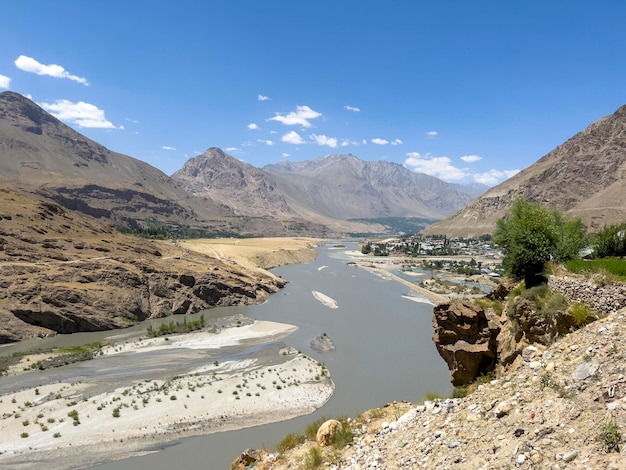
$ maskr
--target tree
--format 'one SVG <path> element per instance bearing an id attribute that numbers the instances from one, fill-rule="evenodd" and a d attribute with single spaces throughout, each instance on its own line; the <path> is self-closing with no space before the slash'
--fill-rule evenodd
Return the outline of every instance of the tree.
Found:
<path id="1" fill-rule="evenodd" d="M 569 219 L 564 217 L 562 213 L 558 211 L 553 211 L 552 214 L 555 220 L 559 234 L 556 245 L 554 255 L 555 260 L 560 262 L 579 257 L 581 250 L 587 246 L 589 242 L 583 222 L 580 218 L 573 218 Z"/>
<path id="2" fill-rule="evenodd" d="M 576 257 L 586 242 L 584 227 L 580 219 L 566 219 L 559 211 L 549 211 L 538 203 L 532 203 L 522 199 L 517 199 L 513 204 L 510 215 L 505 219 L 498 220 L 493 239 L 495 243 L 501 246 L 505 251 L 505 257 L 503 263 L 506 273 L 515 279 L 524 279 L 527 288 L 535 286 L 545 282 L 544 271 L 545 263 L 553 258 L 562 261 Z"/>
<path id="3" fill-rule="evenodd" d="M 600 258 L 612 256 L 626 256 L 626 223 L 620 223 L 622 224 L 606 226 L 593 237 L 594 255 Z"/>

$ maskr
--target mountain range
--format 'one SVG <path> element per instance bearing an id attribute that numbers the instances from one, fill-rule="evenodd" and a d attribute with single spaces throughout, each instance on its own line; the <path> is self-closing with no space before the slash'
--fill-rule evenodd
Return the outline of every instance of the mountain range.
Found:
<path id="1" fill-rule="evenodd" d="M 180 170 L 170 176 L 138 159 L 114 152 L 80 134 L 48 113 L 28 98 L 13 92 L 1 92 L 0 97 L 0 185 L 55 202 L 66 208 L 111 221 L 117 226 L 131 230 L 155 228 L 169 234 L 186 236 L 190 234 L 248 236 L 270 236 L 305 235 L 323 237 L 357 233 L 387 232 L 389 228 L 379 223 L 381 219 L 392 217 L 426 219 L 430 222 L 444 218 L 466 205 L 476 194 L 426 175 L 413 173 L 400 165 L 387 162 L 365 162 L 352 155 L 333 155 L 312 161 L 295 164 L 287 162 L 258 169 L 214 148 L 186 162 Z"/>
<path id="2" fill-rule="evenodd" d="M 519 173 L 477 198 L 456 214 L 425 229 L 424 234 L 445 234 L 449 236 L 478 236 L 494 232 L 497 219 L 504 217 L 515 199 L 522 198 L 562 211 L 571 216 L 581 218 L 590 231 L 596 231 L 607 225 L 623 222 L 626 218 L 626 106 L 622 106 L 616 112 L 593 123 Z"/>
<path id="3" fill-rule="evenodd" d="M 592 124 L 516 175 L 481 195 L 479 189 L 447 183 L 430 176 L 413 172 L 399 164 L 383 161 L 364 161 L 353 155 L 331 155 L 303 162 L 284 161 L 258 169 L 214 147 L 188 161 L 171 176 L 138 159 L 111 151 L 67 126 L 26 97 L 13 92 L 1 92 L 0 97 L 0 187 L 59 204 L 65 208 L 111 222 L 117 227 L 133 231 L 151 229 L 169 236 L 301 236 L 330 237 L 361 234 L 386 234 L 393 231 L 391 220 L 415 221 L 416 230 L 426 227 L 421 233 L 468 237 L 492 233 L 497 220 L 506 215 L 514 200 L 521 197 L 581 218 L 591 231 L 626 219 L 626 106 Z"/>
<path id="4" fill-rule="evenodd" d="M 470 188 L 465 192 L 460 188 L 430 176 L 412 172 L 401 165 L 383 161 L 365 162 L 352 155 L 331 155 L 314 160 L 294 163 L 286 161 L 258 169 L 231 156 L 216 148 L 211 148 L 203 154 L 188 160 L 181 169 L 171 176 L 189 192 L 216 201 L 233 209 L 236 214 L 254 217 L 275 217 L 280 219 L 291 218 L 313 221 L 326 226 L 338 233 L 373 230 L 371 222 L 380 219 L 393 217 L 437 220 L 443 218 L 467 204 L 473 197 Z"/>

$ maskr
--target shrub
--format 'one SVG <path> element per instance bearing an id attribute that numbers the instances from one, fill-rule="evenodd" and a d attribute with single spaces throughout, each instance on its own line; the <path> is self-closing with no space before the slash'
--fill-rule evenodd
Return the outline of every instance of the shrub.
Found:
<path id="1" fill-rule="evenodd" d="M 312 470 L 318 468 L 322 464 L 323 460 L 321 452 L 319 448 L 316 446 L 311 448 L 305 457 L 305 462 L 304 462 L 306 470 Z"/>
<path id="2" fill-rule="evenodd" d="M 293 433 L 289 433 L 284 437 L 278 445 L 277 449 L 280 453 L 284 453 L 285 451 L 295 447 L 300 444 L 305 443 L 305 436 L 302 434 Z"/>
<path id="3" fill-rule="evenodd" d="M 467 396 L 468 391 L 468 387 L 466 386 L 455 386 L 452 393 L 452 398 L 463 398 Z"/>
<path id="4" fill-rule="evenodd" d="M 619 427 L 612 416 L 609 420 L 605 421 L 602 425 L 599 433 L 596 438 L 603 446 L 606 452 L 613 452 L 611 451 L 619 452 L 619 444 L 621 443 L 622 437 L 621 432 Z"/>
<path id="5" fill-rule="evenodd" d="M 339 420 L 342 424 L 342 428 L 336 431 L 335 435 L 334 435 L 332 444 L 335 449 L 341 449 L 353 441 L 354 437 L 354 433 L 351 428 L 347 420 L 340 418 Z"/>
<path id="6" fill-rule="evenodd" d="M 580 303 L 574 303 L 568 308 L 567 313 L 574 317 L 579 324 L 581 324 L 590 316 L 594 317 L 598 317 L 597 313 L 585 305 Z"/>
<path id="7" fill-rule="evenodd" d="M 314 422 L 306 426 L 305 431 L 305 435 L 307 440 L 315 441 L 316 439 L 317 432 L 319 428 L 323 423 L 330 418 L 323 416 Z"/>

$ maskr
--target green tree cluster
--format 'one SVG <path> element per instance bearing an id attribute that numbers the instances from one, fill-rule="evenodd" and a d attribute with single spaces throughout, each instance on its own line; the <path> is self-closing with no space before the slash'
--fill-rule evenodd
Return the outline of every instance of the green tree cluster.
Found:
<path id="1" fill-rule="evenodd" d="M 606 227 L 595 235 L 593 240 L 594 255 L 599 258 L 610 257 L 621 257 L 626 256 L 626 223 L 620 223 L 622 224 L 611 225 Z"/>
<path id="2" fill-rule="evenodd" d="M 563 261 L 577 257 L 588 242 L 583 223 L 579 218 L 571 219 L 566 217 L 559 211 L 549 211 L 538 203 L 532 203 L 524 199 L 517 199 L 513 204 L 511 212 L 507 218 L 498 220 L 493 240 L 505 250 L 505 256 L 503 263 L 506 273 L 517 280 L 524 279 L 527 289 L 545 282 L 544 269 L 545 263 L 551 260 Z"/>

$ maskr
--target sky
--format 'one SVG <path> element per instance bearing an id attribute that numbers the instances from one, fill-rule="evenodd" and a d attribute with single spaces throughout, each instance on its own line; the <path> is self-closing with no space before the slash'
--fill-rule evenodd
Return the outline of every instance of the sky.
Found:
<path id="1" fill-rule="evenodd" d="M 332 154 L 352 154 L 366 161 L 386 160 L 452 183 L 495 185 L 523 169 L 595 121 L 614 112 L 626 102 L 626 2 L 622 0 L 526 0 L 522 1 L 490 0 L 386 0 L 282 0 L 132 1 L 4 0 L 0 16 L 0 89 L 21 93 L 82 134 L 114 151 L 138 158 L 170 174 L 212 146 L 256 167 L 281 162 L 310 160 Z"/>

